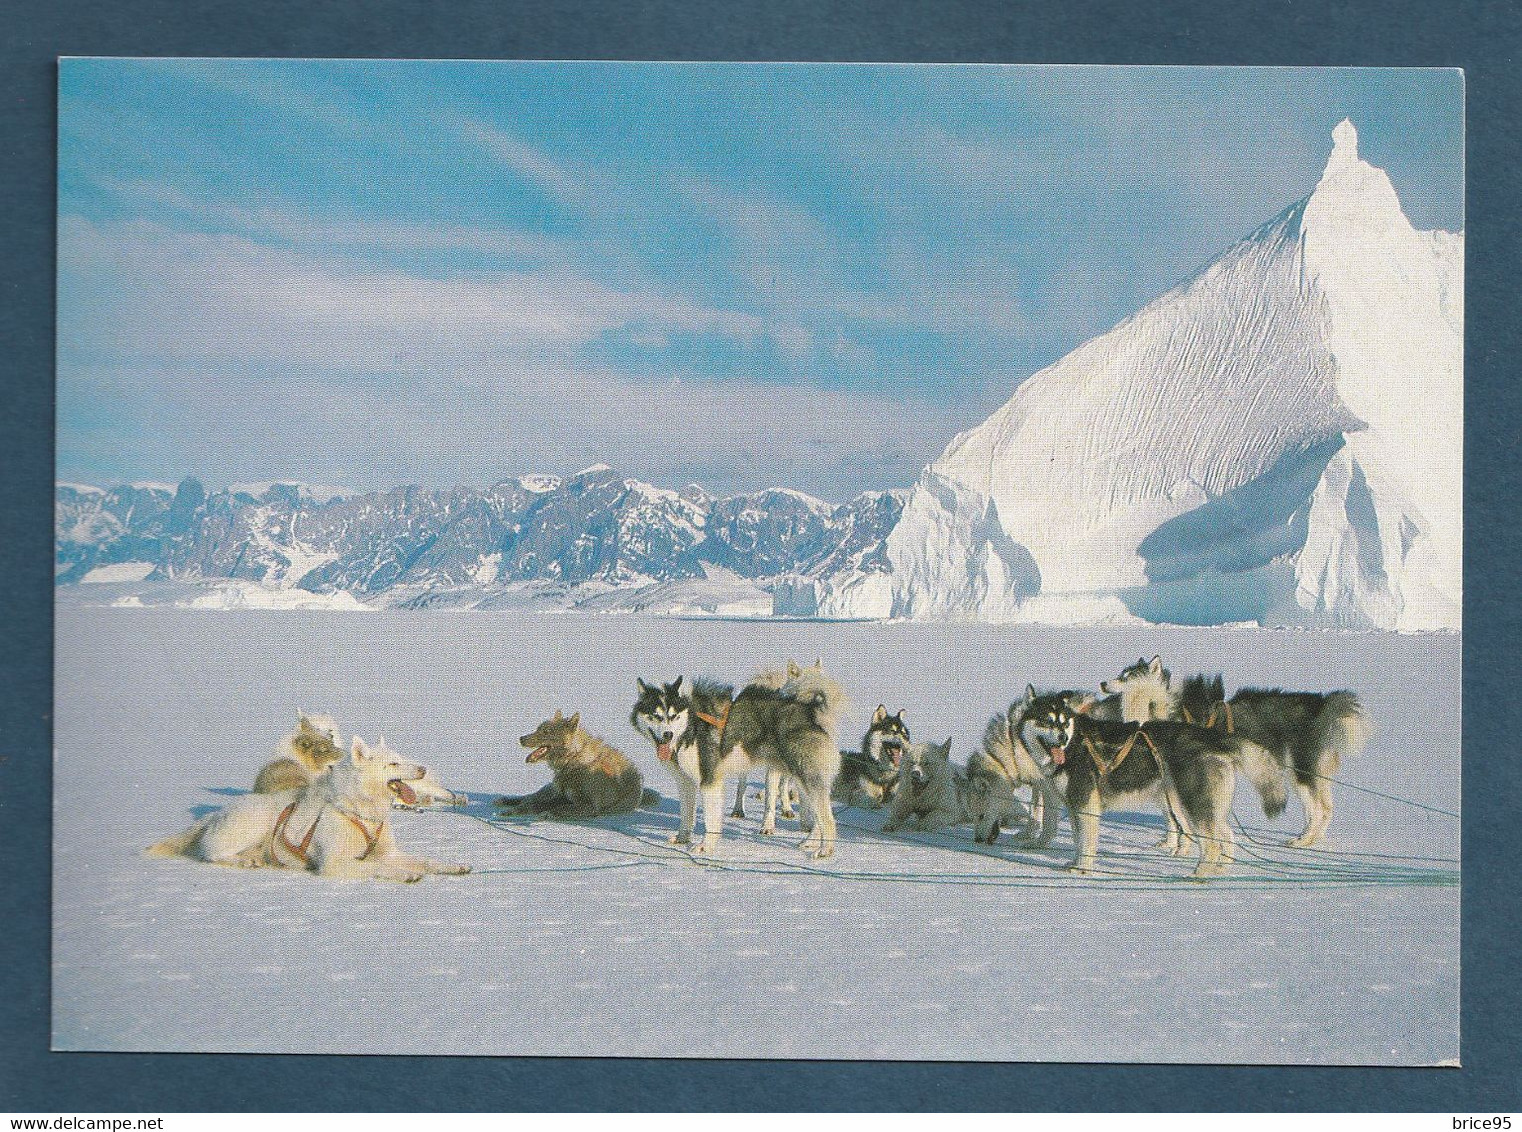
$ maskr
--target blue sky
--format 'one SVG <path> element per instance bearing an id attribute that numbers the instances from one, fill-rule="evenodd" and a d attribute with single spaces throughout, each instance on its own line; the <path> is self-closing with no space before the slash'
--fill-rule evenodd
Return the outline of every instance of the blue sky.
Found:
<path id="1" fill-rule="evenodd" d="M 1353 119 L 1364 158 L 1386 169 L 1416 226 L 1462 228 L 1462 80 L 1456 71 L 116 60 L 64 60 L 60 75 L 58 476 L 95 483 L 200 477 L 210 485 L 284 478 L 355 488 L 486 483 L 530 471 L 568 472 L 598 460 L 666 486 L 696 480 L 723 492 L 783 484 L 839 500 L 865 488 L 906 486 L 958 431 L 980 422 L 1030 374 L 1156 297 L 1316 185 L 1337 121 Z"/>

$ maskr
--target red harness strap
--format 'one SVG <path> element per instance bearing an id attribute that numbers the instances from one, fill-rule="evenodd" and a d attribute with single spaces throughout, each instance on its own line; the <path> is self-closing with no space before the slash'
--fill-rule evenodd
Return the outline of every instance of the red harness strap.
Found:
<path id="1" fill-rule="evenodd" d="M 274 836 L 285 849 L 305 865 L 309 866 L 309 850 L 326 805 L 319 809 L 317 816 L 299 844 L 292 843 L 286 835 L 286 827 L 298 804 L 293 800 L 280 815 L 274 827 Z M 364 860 L 374 851 L 385 826 L 383 819 L 372 833 L 368 826 L 358 817 L 343 810 L 336 811 L 360 831 L 366 842 L 366 849 L 355 859 Z"/>

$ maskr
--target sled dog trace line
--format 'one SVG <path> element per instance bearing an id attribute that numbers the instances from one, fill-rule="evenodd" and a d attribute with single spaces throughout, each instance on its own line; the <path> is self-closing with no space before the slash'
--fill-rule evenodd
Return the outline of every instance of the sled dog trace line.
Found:
<path id="1" fill-rule="evenodd" d="M 469 813 L 463 815 L 490 828 L 533 841 L 626 858 L 623 863 L 578 865 L 536 869 L 484 868 L 477 875 L 593 871 L 638 865 L 679 864 L 752 875 L 808 875 L 839 880 L 1013 888 L 1080 888 L 1121 884 L 1129 891 L 1162 891 L 1200 886 L 1190 875 L 1150 869 L 1096 868 L 1091 876 L 1048 876 L 1011 872 L 1000 874 L 957 872 L 899 872 L 838 869 L 791 859 L 739 860 L 692 854 L 613 826 L 597 824 L 594 828 L 634 841 L 640 848 L 598 845 L 568 837 L 552 836 L 524 828 L 531 823 L 493 819 Z M 1257 875 L 1223 879 L 1231 889 L 1263 889 L 1286 883 L 1319 888 L 1394 887 L 1452 887 L 1461 882 L 1458 869 L 1383 864 L 1378 861 L 1321 862 L 1313 859 L 1275 859 L 1255 850 L 1239 864 L 1258 871 Z M 970 846 L 948 845 L 914 838 L 917 843 L 1014 865 L 1020 863 L 1004 854 Z M 841 827 L 875 835 L 873 828 L 839 820 Z M 1237 822 L 1253 849 L 1266 848 Z M 1456 861 L 1431 857 L 1433 863 L 1457 865 Z M 1106 852 L 1104 860 L 1113 863 L 1116 855 Z M 1208 886 L 1213 889 L 1223 887 L 1219 879 Z"/>

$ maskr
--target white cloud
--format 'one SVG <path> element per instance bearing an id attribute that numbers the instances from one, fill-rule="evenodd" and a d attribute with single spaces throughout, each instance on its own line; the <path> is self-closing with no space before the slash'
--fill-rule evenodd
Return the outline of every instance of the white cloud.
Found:
<path id="1" fill-rule="evenodd" d="M 240 236 L 187 233 L 140 221 L 102 224 L 67 216 L 60 224 L 60 347 L 76 356 L 169 361 L 207 360 L 250 364 L 319 363 L 336 370 L 423 363 L 439 365 L 571 351 L 611 330 L 627 326 L 714 333 L 749 341 L 767 329 L 754 315 L 709 308 L 655 291 L 616 291 L 562 269 L 539 272 L 494 271 L 431 278 L 336 255 L 268 246 Z"/>
<path id="2" fill-rule="evenodd" d="M 338 379 L 311 369 L 260 374 L 233 367 L 64 367 L 60 374 L 59 474 L 92 480 L 195 475 L 212 484 L 283 477 L 376 489 L 410 482 L 486 484 L 503 477 L 535 471 L 567 472 L 598 461 L 664 486 L 696 480 L 722 492 L 782 485 L 841 500 L 865 486 L 906 486 L 965 422 L 952 406 L 749 382 L 642 382 L 614 371 L 522 361 L 474 367 L 465 375 L 421 367 L 391 374 L 387 380 Z M 110 424 L 92 425 L 88 407 L 110 405 Z"/>

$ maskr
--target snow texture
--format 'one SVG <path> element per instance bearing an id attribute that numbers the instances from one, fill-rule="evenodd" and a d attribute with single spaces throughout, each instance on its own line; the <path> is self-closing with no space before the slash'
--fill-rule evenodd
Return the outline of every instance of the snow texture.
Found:
<path id="1" fill-rule="evenodd" d="M 1430 1064 L 1458 1057 L 1458 819 L 1459 777 L 1459 637 L 1112 626 L 1099 629 L 574 617 L 518 611 L 455 617 L 395 610 L 370 616 L 88 608 L 59 605 L 56 748 L 53 1035 L 56 1049 L 1392 1064 Z M 1343 769 L 1329 845 L 1321 852 L 1282 848 L 1300 820 L 1296 803 L 1270 830 L 1245 787 L 1235 807 L 1248 832 L 1234 876 L 1201 886 L 1183 878 L 1190 865 L 1154 852 L 1157 813 L 1114 814 L 1104 822 L 1100 879 L 1066 876 L 1067 833 L 1047 852 L 972 846 L 970 832 L 882 837 L 883 812 L 840 811 L 844 839 L 835 858 L 811 871 L 787 822 L 774 840 L 758 837 L 755 817 L 728 825 L 719 866 L 702 866 L 663 844 L 677 824 L 673 784 L 627 726 L 635 681 L 701 672 L 736 680 L 786 657 L 822 657 L 854 696 L 844 735 L 853 744 L 876 702 L 902 709 L 921 740 L 953 736 L 957 760 L 1023 685 L 1090 686 L 1139 654 L 1160 650 L 1176 672 L 1224 668 L 1229 682 L 1359 690 L 1376 726 L 1369 749 Z M 331 711 L 348 732 L 386 741 L 474 799 L 468 811 L 394 815 L 402 848 L 474 865 L 475 873 L 402 886 L 143 858 L 141 849 L 245 788 L 300 709 Z M 658 809 L 598 823 L 486 825 L 489 798 L 541 785 L 544 769 L 526 765 L 516 737 L 556 709 L 580 710 L 588 728 L 622 746 L 666 799 Z M 1423 673 L 1424 698 L 1411 696 L 1410 672 Z M 1357 791 L 1355 786 L 1413 800 L 1428 809 Z"/>
<path id="2" fill-rule="evenodd" d="M 1356 130 L 1345 120 L 1335 131 L 1333 155 L 1316 190 L 1176 289 L 1031 378 L 986 422 L 958 436 L 924 474 L 887 542 L 895 616 L 1003 621 L 1094 618 L 1120 606 L 1150 621 L 1207 624 L 1234 622 L 1420 630 L 1458 627 L 1461 600 L 1462 236 L 1413 230 L 1385 173 L 1358 158 Z"/>

